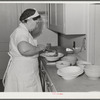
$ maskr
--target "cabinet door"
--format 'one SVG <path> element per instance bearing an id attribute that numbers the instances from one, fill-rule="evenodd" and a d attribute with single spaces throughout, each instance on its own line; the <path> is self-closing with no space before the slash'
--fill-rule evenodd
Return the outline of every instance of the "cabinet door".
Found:
<path id="1" fill-rule="evenodd" d="M 96 5 L 95 6 L 95 24 L 94 35 L 95 33 L 94 38 L 94 42 L 95 48 L 94 46 L 95 50 L 95 54 L 94 52 L 95 56 L 95 64 L 100 65 L 100 42 L 99 44 L 100 38 L 100 4 Z"/>
<path id="2" fill-rule="evenodd" d="M 63 30 L 63 4 L 50 4 L 49 7 L 49 29 L 50 29 L 57 32 L 61 32 L 62 34 Z"/>
<path id="3" fill-rule="evenodd" d="M 65 4 L 64 7 L 65 5 L 64 9 L 64 13 L 65 11 L 64 16 L 65 17 L 64 20 L 65 23 L 64 28 L 64 33 L 67 34 L 86 34 L 86 16 L 87 18 L 86 13 L 86 7 L 87 9 L 86 4 L 80 4 L 72 3 L 70 4 Z"/>
<path id="4" fill-rule="evenodd" d="M 54 30 L 52 31 L 57 31 L 56 28 L 56 12 L 55 14 L 56 10 L 55 12 L 56 8 L 56 4 L 50 4 L 49 7 L 49 29 Z"/>
<path id="5" fill-rule="evenodd" d="M 45 11 L 46 21 L 46 27 L 49 28 L 49 4 L 47 2 Z"/>
<path id="6" fill-rule="evenodd" d="M 57 4 L 50 4 L 49 13 L 50 13 L 49 16 L 50 17 L 49 20 L 49 28 L 54 31 L 62 33 L 67 35 L 76 34 L 86 34 L 86 30 L 87 24 L 86 26 L 87 10 L 86 12 L 87 8 L 86 4 L 83 4 L 79 3 L 81 4 L 71 3 L 62 4 L 64 3 L 59 4 L 59 3 Z"/>

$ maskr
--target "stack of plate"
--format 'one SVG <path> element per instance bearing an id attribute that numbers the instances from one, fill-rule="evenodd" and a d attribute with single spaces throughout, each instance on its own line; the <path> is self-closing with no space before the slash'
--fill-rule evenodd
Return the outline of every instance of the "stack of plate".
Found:
<path id="1" fill-rule="evenodd" d="M 67 80 L 71 80 L 77 77 L 83 73 L 83 69 L 77 66 L 68 66 L 70 67 L 65 67 L 57 70 L 57 74 L 61 76 L 62 76 L 63 79 Z"/>

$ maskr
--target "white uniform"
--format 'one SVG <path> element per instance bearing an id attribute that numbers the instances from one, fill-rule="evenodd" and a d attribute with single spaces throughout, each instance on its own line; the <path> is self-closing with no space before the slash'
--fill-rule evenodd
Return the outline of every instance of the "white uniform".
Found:
<path id="1" fill-rule="evenodd" d="M 22 41 L 26 41 L 30 43 L 35 46 L 37 46 L 37 42 L 31 35 L 28 31 L 24 24 L 20 23 L 19 27 L 12 33 L 10 37 L 9 50 L 10 59 L 5 73 L 4 75 L 3 82 L 5 79 L 4 90 L 6 92 L 42 92 L 42 90 L 40 80 L 38 66 L 38 55 L 36 55 L 32 57 L 25 57 L 20 54 L 17 48 L 17 44 Z"/>

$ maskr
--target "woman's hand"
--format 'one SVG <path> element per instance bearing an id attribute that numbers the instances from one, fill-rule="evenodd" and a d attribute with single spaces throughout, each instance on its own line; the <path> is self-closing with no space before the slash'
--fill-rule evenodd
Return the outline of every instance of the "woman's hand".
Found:
<path id="1" fill-rule="evenodd" d="M 46 46 L 42 44 L 38 44 L 38 46 L 37 46 L 40 50 L 41 51 L 45 51 L 46 47 Z"/>

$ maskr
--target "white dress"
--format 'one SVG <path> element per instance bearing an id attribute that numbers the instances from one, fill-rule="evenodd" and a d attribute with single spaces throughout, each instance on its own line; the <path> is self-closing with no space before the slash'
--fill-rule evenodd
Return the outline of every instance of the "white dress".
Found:
<path id="1" fill-rule="evenodd" d="M 17 44 L 21 41 L 26 41 L 30 43 L 35 46 L 37 46 L 37 41 L 34 39 L 33 38 L 24 25 L 25 24 L 20 23 L 19 27 L 11 34 L 10 38 L 9 49 L 9 53 L 8 53 L 10 57 L 10 59 L 6 70 L 3 78 L 4 88 L 4 92 L 42 92 L 42 89 L 40 81 L 38 65 L 38 55 L 36 55 L 32 57 L 25 57 L 20 54 L 17 48 Z"/>

